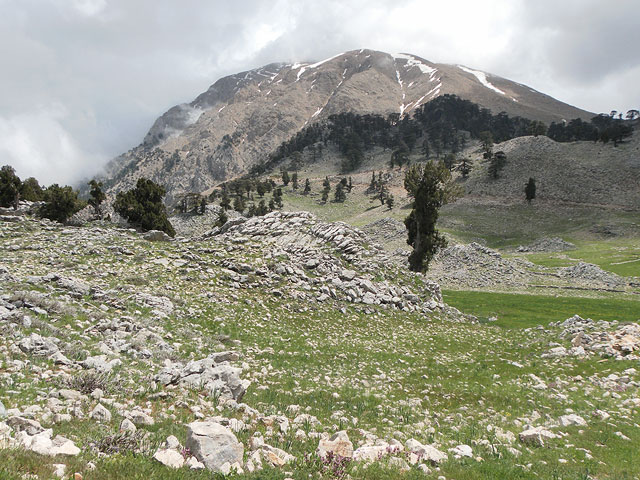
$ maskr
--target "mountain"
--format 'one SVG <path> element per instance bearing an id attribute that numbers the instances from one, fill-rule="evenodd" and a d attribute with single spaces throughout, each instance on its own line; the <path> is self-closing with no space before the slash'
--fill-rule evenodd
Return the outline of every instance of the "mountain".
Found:
<path id="1" fill-rule="evenodd" d="M 113 160 L 108 167 L 107 176 L 111 192 L 131 187 L 141 175 L 166 185 L 169 199 L 182 192 L 203 191 L 226 179 L 242 174 L 307 125 L 337 113 L 345 112 L 407 115 L 423 104 L 441 95 L 454 94 L 491 110 L 495 114 L 503 111 L 511 115 L 549 122 L 580 118 L 591 118 L 593 114 L 563 103 L 521 84 L 461 65 L 436 64 L 410 54 L 392 54 L 364 49 L 343 53 L 317 63 L 273 64 L 220 79 L 191 103 L 174 106 L 155 121 L 141 145 Z"/>

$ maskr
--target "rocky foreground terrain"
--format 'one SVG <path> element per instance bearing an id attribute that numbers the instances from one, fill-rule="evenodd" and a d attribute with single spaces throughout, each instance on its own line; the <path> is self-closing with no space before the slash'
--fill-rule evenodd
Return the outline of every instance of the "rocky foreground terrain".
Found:
<path id="1" fill-rule="evenodd" d="M 640 478 L 637 456 L 640 443 L 640 325 L 573 318 L 525 329 L 506 329 L 480 323 L 443 303 L 437 282 L 472 286 L 500 278 L 527 284 L 535 274 L 523 260 L 506 259 L 481 245 L 454 245 L 441 253 L 430 276 L 407 273 L 400 254 L 387 253 L 362 231 L 341 223 L 321 222 L 308 213 L 274 213 L 250 220 L 232 219 L 224 227 L 203 229 L 195 236 L 170 241 L 156 231 L 146 234 L 108 224 L 69 227 L 24 216 L 2 217 L 0 231 L 0 478 L 212 478 L 213 473 L 241 478 L 452 478 Z M 546 271 L 550 284 L 635 289 L 633 282 L 584 265 Z"/>

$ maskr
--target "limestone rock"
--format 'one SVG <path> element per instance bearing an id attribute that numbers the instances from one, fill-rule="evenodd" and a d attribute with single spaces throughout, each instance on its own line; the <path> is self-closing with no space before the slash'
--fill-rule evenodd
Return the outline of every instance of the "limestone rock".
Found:
<path id="1" fill-rule="evenodd" d="M 89 417 L 99 422 L 106 422 L 104 423 L 110 422 L 112 417 L 111 412 L 107 409 L 101 404 L 97 404 L 95 408 L 90 412 Z"/>
<path id="2" fill-rule="evenodd" d="M 171 449 L 158 449 L 153 456 L 154 460 L 168 467 L 176 469 L 180 468 L 184 465 L 185 461 L 184 457 L 180 453 L 175 450 Z"/>
<path id="3" fill-rule="evenodd" d="M 228 473 L 235 464 L 241 465 L 243 458 L 244 447 L 237 439 L 231 430 L 215 422 L 193 422 L 187 426 L 187 435 L 185 447 L 189 449 L 197 459 L 203 463 L 210 470 L 220 473 Z"/>
<path id="4" fill-rule="evenodd" d="M 173 240 L 169 235 L 162 231 L 156 230 L 150 230 L 143 235 L 143 238 L 148 241 L 155 242 L 169 242 Z"/>
<path id="5" fill-rule="evenodd" d="M 587 422 L 581 417 L 575 414 L 571 414 L 567 415 L 559 417 L 559 422 L 562 427 L 573 426 L 587 426 Z"/>
<path id="6" fill-rule="evenodd" d="M 527 444 L 535 446 L 544 446 L 545 440 L 553 439 L 558 437 L 557 435 L 542 426 L 532 428 L 522 431 L 519 435 L 520 442 Z"/>
<path id="7" fill-rule="evenodd" d="M 353 458 L 353 445 L 348 436 L 346 431 L 339 431 L 328 439 L 321 439 L 317 449 L 317 453 L 321 458 L 325 458 L 328 453 L 332 453 L 337 456 L 348 458 Z"/>

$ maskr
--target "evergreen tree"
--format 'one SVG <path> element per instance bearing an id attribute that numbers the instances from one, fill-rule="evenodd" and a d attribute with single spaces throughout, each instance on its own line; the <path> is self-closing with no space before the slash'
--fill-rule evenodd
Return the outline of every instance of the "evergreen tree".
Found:
<path id="1" fill-rule="evenodd" d="M 202 197 L 200 202 L 200 206 L 198 212 L 201 216 L 202 215 L 206 212 L 206 208 L 207 204 L 206 199 L 203 197 Z"/>
<path id="2" fill-rule="evenodd" d="M 283 204 L 282 196 L 282 192 L 281 188 L 277 188 L 274 190 L 273 199 L 275 203 L 275 204 L 278 208 L 282 208 Z"/>
<path id="3" fill-rule="evenodd" d="M 303 192 L 304 195 L 308 195 L 311 191 L 311 189 L 310 182 L 308 178 L 305 179 L 305 184 Z"/>
<path id="4" fill-rule="evenodd" d="M 262 216 L 267 214 L 268 213 L 268 209 L 265 203 L 265 199 L 261 199 L 256 209 L 256 215 L 258 216 Z"/>
<path id="5" fill-rule="evenodd" d="M 377 197 L 380 201 L 382 206 L 383 205 L 384 205 L 388 194 L 386 186 L 386 184 L 382 183 L 381 182 Z"/>
<path id="6" fill-rule="evenodd" d="M 492 154 L 489 160 L 489 165 L 488 172 L 491 179 L 498 179 L 499 173 L 506 163 L 506 155 L 501 151 Z"/>
<path id="7" fill-rule="evenodd" d="M 244 197 L 240 195 L 237 195 L 234 200 L 233 207 L 235 211 L 242 214 L 246 207 L 244 199 Z"/>
<path id="8" fill-rule="evenodd" d="M 229 210 L 231 207 L 231 202 L 226 188 L 225 187 L 222 191 L 220 203 L 220 207 L 225 211 Z"/>
<path id="9" fill-rule="evenodd" d="M 531 203 L 532 200 L 535 199 L 536 193 L 536 186 L 534 178 L 530 177 L 526 185 L 525 186 L 525 196 L 528 203 Z"/>
<path id="10" fill-rule="evenodd" d="M 392 194 L 389 194 L 386 198 L 386 204 L 389 210 L 392 210 L 394 205 L 394 198 Z"/>
<path id="11" fill-rule="evenodd" d="M 294 172 L 291 177 L 292 187 L 294 191 L 298 189 L 299 186 L 298 181 L 298 176 L 297 172 Z"/>
<path id="12" fill-rule="evenodd" d="M 46 189 L 44 193 L 45 203 L 40 207 L 39 214 L 45 218 L 63 223 L 67 221 L 71 216 L 85 206 L 83 202 L 79 200 L 77 192 L 70 186 L 61 187 L 57 184 L 53 184 Z"/>
<path id="13" fill-rule="evenodd" d="M 323 182 L 322 198 L 322 202 L 325 203 L 327 202 L 329 193 L 330 191 L 330 183 L 328 177 L 325 177 L 325 179 Z"/>
<path id="14" fill-rule="evenodd" d="M 430 155 L 430 150 L 429 139 L 427 135 L 425 133 L 424 139 L 422 145 L 422 152 L 425 158 L 428 160 Z"/>
<path id="15" fill-rule="evenodd" d="M 33 202 L 42 201 L 44 198 L 44 191 L 37 181 L 34 177 L 30 177 L 23 181 L 20 190 L 20 197 L 21 199 Z"/>
<path id="16" fill-rule="evenodd" d="M 22 185 L 20 178 L 15 173 L 15 169 L 7 164 L 0 169 L 0 206 L 5 207 L 12 207 L 17 210 L 20 198 L 20 192 Z"/>
<path id="17" fill-rule="evenodd" d="M 258 181 L 256 187 L 256 191 L 259 197 L 262 198 L 264 195 L 266 191 L 266 187 L 265 186 L 262 182 Z"/>
<path id="18" fill-rule="evenodd" d="M 228 217 L 225 210 L 221 208 L 219 212 L 218 218 L 215 224 L 215 226 L 221 227 L 228 221 Z"/>
<path id="19" fill-rule="evenodd" d="M 471 170 L 471 168 L 473 164 L 472 160 L 466 157 L 463 157 L 459 164 L 455 167 L 461 174 L 463 178 L 467 178 Z"/>
<path id="20" fill-rule="evenodd" d="M 444 156 L 444 163 L 447 168 L 451 171 L 453 168 L 455 164 L 456 160 L 456 156 L 452 153 L 449 153 Z"/>
<path id="21" fill-rule="evenodd" d="M 252 217 L 256 216 L 257 207 L 256 206 L 253 202 L 248 208 L 247 211 L 247 217 Z"/>
<path id="22" fill-rule="evenodd" d="M 533 120 L 529 126 L 528 131 L 529 134 L 535 136 L 533 137 L 537 137 L 540 135 L 546 135 L 547 131 L 547 127 L 546 126 L 543 122 L 537 120 Z"/>
<path id="23" fill-rule="evenodd" d="M 159 185 L 152 181 L 144 178 L 139 178 L 135 188 L 125 192 L 119 192 L 114 203 L 114 210 L 120 215 L 125 218 L 131 223 L 145 230 L 161 230 L 171 236 L 175 236 L 175 231 L 168 219 L 165 206 L 162 201 L 165 194 L 165 190 L 163 186 Z"/>
<path id="24" fill-rule="evenodd" d="M 337 184 L 335 188 L 334 201 L 339 203 L 343 203 L 346 199 L 345 187 L 342 182 L 341 182 Z"/>
<path id="25" fill-rule="evenodd" d="M 353 186 L 352 182 L 352 178 L 350 175 L 348 179 L 347 189 L 349 193 L 351 193 Z"/>
<path id="26" fill-rule="evenodd" d="M 405 173 L 405 189 L 414 200 L 411 213 L 404 221 L 408 231 L 407 243 L 414 248 L 409 258 L 410 270 L 415 271 L 425 271 L 436 251 L 446 245 L 446 240 L 435 228 L 439 208 L 446 203 L 454 199 L 459 193 L 451 181 L 451 173 L 442 162 L 428 162 L 423 166 L 413 166 Z"/>
<path id="27" fill-rule="evenodd" d="M 285 187 L 286 186 L 288 185 L 290 181 L 290 177 L 287 171 L 283 169 L 282 174 L 282 181 Z"/>
<path id="28" fill-rule="evenodd" d="M 87 203 L 93 207 L 96 215 L 100 216 L 100 206 L 106 199 L 106 194 L 103 192 L 102 187 L 103 186 L 102 182 L 98 182 L 94 179 L 87 184 L 91 187 L 90 190 L 90 197 Z"/>
<path id="29" fill-rule="evenodd" d="M 377 182 L 375 172 L 373 170 L 371 180 L 369 186 L 367 190 L 370 194 L 370 192 L 375 192 L 377 189 Z"/>
<path id="30" fill-rule="evenodd" d="M 275 203 L 273 198 L 272 197 L 269 201 L 268 207 L 269 211 L 270 212 L 274 211 L 276 207 Z"/>

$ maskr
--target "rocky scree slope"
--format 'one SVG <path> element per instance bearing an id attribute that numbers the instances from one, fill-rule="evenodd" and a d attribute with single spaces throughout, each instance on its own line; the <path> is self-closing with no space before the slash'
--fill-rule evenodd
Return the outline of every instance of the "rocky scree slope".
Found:
<path id="1" fill-rule="evenodd" d="M 166 185 L 170 199 L 180 193 L 206 190 L 220 182 L 243 173 L 308 124 L 342 112 L 389 114 L 409 114 L 417 107 L 442 94 L 454 94 L 479 104 L 497 113 L 501 112 L 549 122 L 579 117 L 592 118 L 592 114 L 565 104 L 523 85 L 496 76 L 457 65 L 435 64 L 411 54 L 392 54 L 364 49 L 343 53 L 317 63 L 273 64 L 220 79 L 190 103 L 175 106 L 158 118 L 146 136 L 142 144 L 112 161 L 105 176 L 111 182 L 111 192 L 131 188 L 138 177 L 143 176 Z"/>

